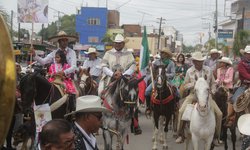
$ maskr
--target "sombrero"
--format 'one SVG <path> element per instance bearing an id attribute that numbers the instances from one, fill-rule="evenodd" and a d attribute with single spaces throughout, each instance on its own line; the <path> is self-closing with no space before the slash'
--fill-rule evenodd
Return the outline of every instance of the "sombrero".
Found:
<path id="1" fill-rule="evenodd" d="M 246 91 L 239 96 L 233 106 L 235 111 L 235 112 L 239 112 L 243 111 L 249 106 L 250 102 L 250 89 L 249 87 Z"/>
<path id="2" fill-rule="evenodd" d="M 75 36 L 71 35 L 67 35 L 67 33 L 63 31 L 59 31 L 61 32 L 57 32 L 59 33 L 55 36 L 49 38 L 49 41 L 54 42 L 58 42 L 59 39 L 68 39 L 69 42 L 76 41 L 78 38 Z"/>

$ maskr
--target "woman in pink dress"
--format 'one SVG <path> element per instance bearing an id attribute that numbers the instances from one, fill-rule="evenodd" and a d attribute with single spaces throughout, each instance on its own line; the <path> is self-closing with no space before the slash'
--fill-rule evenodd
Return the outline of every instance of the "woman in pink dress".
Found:
<path id="1" fill-rule="evenodd" d="M 49 80 L 48 78 L 49 82 L 53 82 L 55 79 L 55 75 L 59 75 L 57 74 L 59 71 L 63 71 L 71 67 L 69 66 L 71 65 L 67 64 L 66 56 L 64 52 L 60 50 L 58 50 L 55 55 L 55 63 L 50 65 L 49 72 L 50 77 Z M 66 88 L 66 93 L 76 94 L 76 90 L 74 86 L 70 77 L 71 76 L 64 76 L 62 77 L 61 77 Z"/>

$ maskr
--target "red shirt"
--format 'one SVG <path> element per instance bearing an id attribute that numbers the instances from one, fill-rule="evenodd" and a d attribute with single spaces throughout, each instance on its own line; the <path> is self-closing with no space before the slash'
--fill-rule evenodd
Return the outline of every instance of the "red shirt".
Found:
<path id="1" fill-rule="evenodd" d="M 250 66 L 249 62 L 248 64 L 246 60 L 241 60 L 238 65 L 238 67 L 239 77 L 242 82 L 245 80 L 246 80 L 250 81 Z"/>

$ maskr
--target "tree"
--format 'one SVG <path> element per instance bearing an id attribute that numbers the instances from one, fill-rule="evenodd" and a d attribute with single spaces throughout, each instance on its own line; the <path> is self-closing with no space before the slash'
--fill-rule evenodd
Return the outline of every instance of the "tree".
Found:
<path id="1" fill-rule="evenodd" d="M 76 35 L 75 26 L 75 15 L 64 15 L 61 19 L 60 17 L 61 25 L 60 30 L 62 30 L 66 32 L 67 34 L 72 35 Z M 56 22 L 52 22 L 48 27 L 40 30 L 38 34 L 38 35 L 43 36 L 44 40 L 48 40 L 48 38 L 56 35 L 57 33 L 57 29 Z"/>
<path id="2" fill-rule="evenodd" d="M 190 45 L 188 46 L 187 47 L 184 43 L 183 46 L 183 53 L 190 53 L 194 52 L 194 47 Z"/>
<path id="3" fill-rule="evenodd" d="M 234 55 L 239 56 L 240 54 L 240 49 L 244 49 L 247 44 L 249 44 L 250 41 L 249 36 L 250 35 L 248 31 L 244 30 L 240 30 L 242 31 L 239 31 L 236 35 L 234 39 L 233 47 L 233 51 Z"/>

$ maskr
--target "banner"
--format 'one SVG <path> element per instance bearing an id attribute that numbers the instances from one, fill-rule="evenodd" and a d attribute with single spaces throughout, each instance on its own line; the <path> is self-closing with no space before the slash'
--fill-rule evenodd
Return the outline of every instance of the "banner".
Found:
<path id="1" fill-rule="evenodd" d="M 18 22 L 21 23 L 48 23 L 48 0 L 17 0 L 18 18 Z"/>

